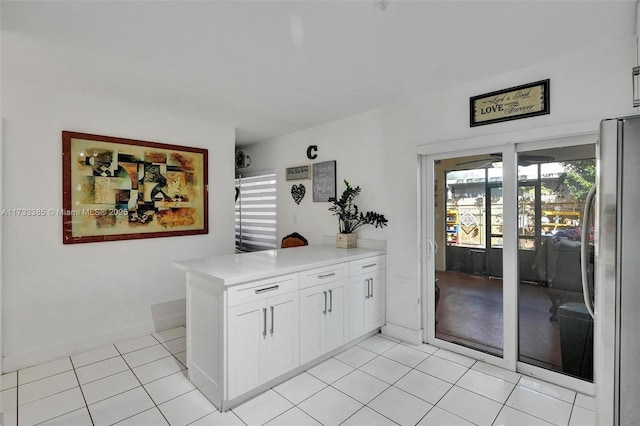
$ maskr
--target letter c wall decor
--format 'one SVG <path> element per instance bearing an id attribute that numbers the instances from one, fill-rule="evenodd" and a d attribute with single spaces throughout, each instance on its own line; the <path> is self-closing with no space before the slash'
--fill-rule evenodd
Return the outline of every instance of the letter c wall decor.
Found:
<path id="1" fill-rule="evenodd" d="M 317 152 L 318 148 L 317 145 L 310 145 L 307 149 L 307 157 L 312 160 L 317 158 L 317 154 L 314 153 Z"/>

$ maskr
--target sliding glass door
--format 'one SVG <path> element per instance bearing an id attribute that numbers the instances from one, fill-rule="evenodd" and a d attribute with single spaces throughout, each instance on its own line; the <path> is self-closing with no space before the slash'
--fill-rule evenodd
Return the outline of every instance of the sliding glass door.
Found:
<path id="1" fill-rule="evenodd" d="M 591 224 L 584 224 L 583 217 L 587 194 L 595 182 L 595 145 L 576 146 L 524 152 L 519 153 L 518 178 L 518 227 L 519 257 L 518 296 L 519 349 L 518 358 L 521 362 L 589 381 L 593 381 L 593 323 L 584 303 L 580 255 L 582 231 L 588 232 L 587 242 L 592 253 L 594 230 Z M 593 258 L 587 264 L 589 281 L 593 272 Z"/>
<path id="2" fill-rule="evenodd" d="M 430 343 L 508 368 L 538 374 L 548 379 L 557 373 L 583 381 L 592 381 L 593 325 L 584 307 L 580 269 L 580 233 L 585 226 L 593 239 L 594 229 L 582 223 L 585 197 L 595 180 L 595 144 L 578 144 L 571 139 L 566 146 L 552 142 L 512 144 L 464 153 L 436 154 L 423 157 L 425 264 L 426 340 Z"/>
<path id="3" fill-rule="evenodd" d="M 464 155 L 439 155 L 423 160 L 424 169 L 429 178 L 424 182 L 427 196 L 425 211 L 433 213 L 425 216 L 426 221 L 428 256 L 425 269 L 427 294 L 434 294 L 434 303 L 429 305 L 427 340 L 446 348 L 474 356 L 499 360 L 512 351 L 513 342 L 505 341 L 504 335 L 513 334 L 513 321 L 507 321 L 505 300 L 509 299 L 513 290 L 504 285 L 515 278 L 515 268 L 509 269 L 516 237 L 504 233 L 505 226 L 510 226 L 508 211 L 514 186 L 507 177 L 516 175 L 513 167 L 502 159 L 514 157 L 513 146 L 494 150 L 468 152 Z"/>
<path id="4" fill-rule="evenodd" d="M 435 337 L 441 340 L 499 356 L 503 350 L 502 234 L 502 162 L 499 152 L 487 155 L 445 158 L 435 163 L 434 172 L 436 176 L 437 216 L 442 219 L 437 222 L 438 235 L 435 240 L 442 249 L 436 253 L 435 288 L 439 298 L 436 310 Z"/>

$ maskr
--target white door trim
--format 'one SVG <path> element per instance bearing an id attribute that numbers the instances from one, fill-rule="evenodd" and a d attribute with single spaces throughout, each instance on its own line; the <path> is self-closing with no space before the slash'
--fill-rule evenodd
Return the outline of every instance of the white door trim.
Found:
<path id="1" fill-rule="evenodd" d="M 417 155 L 437 154 L 445 152 L 452 151 L 452 147 L 459 147 L 458 151 L 467 151 L 479 148 L 485 148 L 491 146 L 500 146 L 512 143 L 519 143 L 539 141 L 550 141 L 572 137 L 579 137 L 585 135 L 591 135 L 599 133 L 600 120 L 590 120 L 588 121 L 570 123 L 554 126 L 531 129 L 505 133 L 494 134 L 468 138 L 455 139 L 428 144 L 419 145 L 417 148 Z"/>
<path id="2" fill-rule="evenodd" d="M 2 311 L 3 301 L 3 278 L 4 274 L 3 269 L 3 248 L 4 244 L 3 237 L 3 222 L 0 222 L 0 374 L 4 373 L 3 366 L 3 360 L 4 356 L 3 349 L 3 335 L 2 331 L 3 315 Z M 0 212 L 3 208 L 3 173 L 4 167 L 2 167 L 3 163 L 4 137 L 4 130 L 3 125 L 4 119 L 0 116 Z"/>

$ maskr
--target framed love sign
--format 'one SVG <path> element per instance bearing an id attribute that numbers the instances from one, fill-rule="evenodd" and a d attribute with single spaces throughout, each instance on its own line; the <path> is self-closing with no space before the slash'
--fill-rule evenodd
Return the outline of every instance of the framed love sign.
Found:
<path id="1" fill-rule="evenodd" d="M 548 114 L 550 113 L 549 90 L 550 79 L 540 81 L 484 94 L 476 96 L 470 98 L 470 126 L 473 127 L 483 125 Z"/>

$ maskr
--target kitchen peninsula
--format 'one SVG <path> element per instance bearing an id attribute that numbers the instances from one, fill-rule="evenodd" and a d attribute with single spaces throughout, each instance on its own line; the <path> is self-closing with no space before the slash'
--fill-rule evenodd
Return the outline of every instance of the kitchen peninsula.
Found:
<path id="1" fill-rule="evenodd" d="M 224 411 L 326 359 L 377 332 L 385 321 L 385 250 L 380 248 L 339 249 L 331 245 L 311 245 L 301 247 L 228 255 L 175 262 L 174 266 L 186 272 L 187 324 L 187 359 L 189 378 L 218 409 Z"/>

